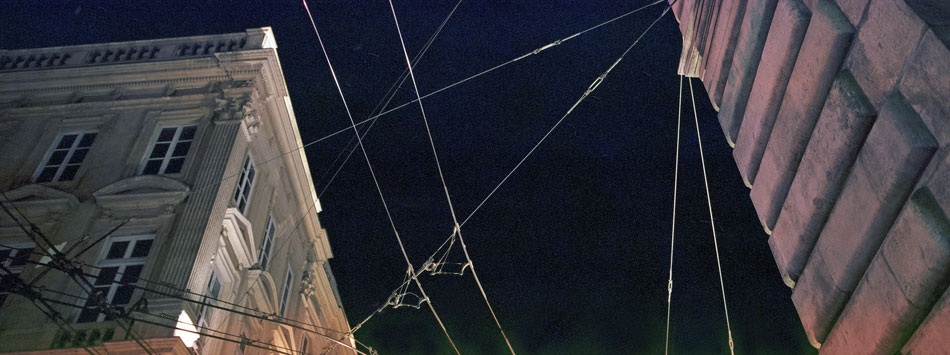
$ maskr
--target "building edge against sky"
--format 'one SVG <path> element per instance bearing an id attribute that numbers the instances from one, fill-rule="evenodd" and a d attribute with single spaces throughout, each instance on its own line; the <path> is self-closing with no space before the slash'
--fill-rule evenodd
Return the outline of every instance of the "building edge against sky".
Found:
<path id="1" fill-rule="evenodd" d="M 330 346 L 329 338 L 343 339 L 349 328 L 327 260 L 334 256 L 317 216 L 320 208 L 290 101 L 270 28 L 257 28 L 240 33 L 36 49 L 0 50 L 0 189 L 14 216 L 0 214 L 0 251 L 4 290 L 10 291 L 18 279 L 33 282 L 34 300 L 45 300 L 63 320 L 57 324 L 21 295 L 0 292 L 0 352 L 81 353 L 86 345 L 111 352 L 139 350 L 138 337 L 162 353 L 186 354 L 193 350 L 209 353 L 315 352 Z M 86 274 L 71 276 L 43 265 L 47 248 L 38 233 L 32 237 L 16 223 L 31 223 Z M 194 329 L 206 335 L 198 337 L 174 327 Z M 88 296 L 91 288 L 101 293 L 99 301 Z M 336 346 L 332 353 L 351 353 L 344 346 Z"/>

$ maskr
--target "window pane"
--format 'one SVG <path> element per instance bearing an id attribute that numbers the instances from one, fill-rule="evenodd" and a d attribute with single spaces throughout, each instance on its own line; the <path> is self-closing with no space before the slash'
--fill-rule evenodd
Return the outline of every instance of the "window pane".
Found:
<path id="1" fill-rule="evenodd" d="M 169 148 L 169 143 L 159 143 L 154 146 L 154 147 L 152 152 L 150 156 L 150 158 L 160 158 L 164 157 Z"/>
<path id="2" fill-rule="evenodd" d="M 96 321 L 99 314 L 97 308 L 84 308 L 80 314 L 77 320 L 78 323 L 92 322 Z"/>
<path id="3" fill-rule="evenodd" d="M 78 145 L 79 148 L 86 148 L 91 147 L 97 135 L 97 133 L 87 133 L 85 134 L 84 134 L 80 141 Z"/>
<path id="4" fill-rule="evenodd" d="M 174 158 L 169 160 L 168 164 L 164 173 L 169 174 L 179 173 L 182 169 L 185 158 Z"/>
<path id="5" fill-rule="evenodd" d="M 135 258 L 136 257 L 146 257 L 152 245 L 153 240 L 149 239 L 150 240 L 141 240 L 137 241 L 134 247 L 132 252 L 131 257 Z"/>
<path id="6" fill-rule="evenodd" d="M 195 133 L 197 128 L 197 126 L 189 126 L 183 128 L 179 138 L 179 140 L 189 140 L 193 139 Z"/>
<path id="7" fill-rule="evenodd" d="M 58 145 L 57 144 L 57 149 L 66 149 L 70 148 L 75 140 L 76 140 L 77 136 L 76 134 L 67 134 L 62 137 Z"/>
<path id="8" fill-rule="evenodd" d="M 67 165 L 64 169 L 60 176 L 59 181 L 71 181 L 75 176 L 80 166 L 81 165 Z"/>
<path id="9" fill-rule="evenodd" d="M 159 142 L 168 142 L 172 140 L 177 129 L 177 127 L 171 127 L 167 128 L 163 128 L 161 131 L 159 136 L 157 140 Z"/>
<path id="10" fill-rule="evenodd" d="M 120 241 L 118 242 L 113 242 L 107 255 L 105 259 L 114 259 L 123 258 L 126 250 L 129 244 L 129 241 Z"/>
<path id="11" fill-rule="evenodd" d="M 65 158 L 68 153 L 68 150 L 57 150 L 52 153 L 46 165 L 48 166 L 53 165 L 59 165 L 63 162 Z"/>
<path id="12" fill-rule="evenodd" d="M 134 286 L 119 286 L 116 291 L 111 302 L 110 303 L 114 305 L 126 305 L 130 302 L 134 290 Z"/>
<path id="13" fill-rule="evenodd" d="M 143 174 L 156 174 L 159 172 L 162 162 L 162 160 L 150 160 L 148 162 L 143 170 Z"/>
<path id="14" fill-rule="evenodd" d="M 47 167 L 42 170 L 41 174 L 37 177 L 36 181 L 39 182 L 51 182 L 56 173 L 57 169 L 57 167 Z"/>
<path id="15" fill-rule="evenodd" d="M 179 142 L 175 147 L 172 156 L 175 157 L 182 157 L 186 156 L 189 150 L 191 143 L 192 142 Z"/>
<path id="16" fill-rule="evenodd" d="M 79 164 L 83 161 L 87 154 L 89 149 L 88 148 L 84 148 L 82 149 L 77 149 L 70 158 L 68 164 Z"/>
<path id="17" fill-rule="evenodd" d="M 113 283 L 115 279 L 118 269 L 117 267 L 109 267 L 107 268 L 102 268 L 99 272 L 94 284 L 98 286 L 99 285 L 108 285 Z"/>
<path id="18" fill-rule="evenodd" d="M 140 275 L 144 265 L 131 265 L 126 267 L 122 275 L 120 282 L 123 283 L 136 283 Z"/>
<path id="19" fill-rule="evenodd" d="M 32 252 L 33 248 L 23 248 L 21 249 L 17 249 L 17 252 L 13 259 L 10 262 L 9 266 L 21 266 L 25 265 L 30 256 L 31 251 Z"/>
<path id="20" fill-rule="evenodd" d="M 248 173 L 247 184 L 249 188 L 252 183 L 253 183 L 256 171 L 255 170 L 253 166 L 251 166 Z"/>

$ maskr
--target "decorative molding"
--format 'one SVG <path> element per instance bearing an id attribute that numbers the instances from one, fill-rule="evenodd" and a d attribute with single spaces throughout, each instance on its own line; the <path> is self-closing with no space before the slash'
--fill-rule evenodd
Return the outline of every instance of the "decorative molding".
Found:
<path id="1" fill-rule="evenodd" d="M 80 202 L 76 196 L 72 194 L 46 186 L 38 184 L 30 184 L 16 189 L 5 192 L 0 198 L 6 202 L 11 202 L 23 213 L 30 217 L 56 214 L 68 211 L 78 206 Z"/>
<path id="2" fill-rule="evenodd" d="M 225 243 L 224 247 L 229 249 L 230 254 L 235 256 L 236 260 L 233 264 L 237 265 L 239 269 L 244 269 L 250 267 L 258 262 L 256 253 L 257 247 L 254 242 L 253 231 L 253 225 L 235 208 L 229 208 L 225 211 L 222 232 Z"/>
<path id="3" fill-rule="evenodd" d="M 166 212 L 170 212 L 188 196 L 190 192 L 189 187 L 173 179 L 157 175 L 141 175 L 119 181 L 102 188 L 93 194 L 97 203 L 102 209 L 116 211 L 141 210 L 159 208 L 163 208 Z"/>

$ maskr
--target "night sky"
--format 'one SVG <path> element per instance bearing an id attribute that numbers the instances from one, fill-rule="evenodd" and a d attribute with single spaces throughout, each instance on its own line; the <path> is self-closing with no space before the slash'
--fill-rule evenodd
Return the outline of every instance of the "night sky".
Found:
<path id="1" fill-rule="evenodd" d="M 669 257 L 678 77 L 675 73 L 682 41 L 671 12 L 638 44 L 591 96 L 576 109 L 462 229 L 479 276 L 517 352 L 525 354 L 566 354 L 663 353 Z M 447 184 L 461 220 L 470 212 L 663 9 L 663 3 L 423 100 Z M 298 1 L 111 2 L 62 0 L 5 2 L 0 17 L 0 49 L 17 49 L 238 32 L 254 27 L 272 26 L 275 33 L 281 62 L 304 143 L 347 127 L 349 122 L 302 4 Z M 812 354 L 775 262 L 701 82 L 694 82 L 736 354 Z M 331 165 L 352 140 L 350 131 L 306 148 L 317 192 L 324 189 L 321 218 L 336 256 L 331 262 L 351 326 L 379 307 L 402 280 L 407 269 L 361 154 L 357 151 L 328 188 L 327 183 L 341 162 Z M 422 94 L 428 93 L 643 5 L 648 1 L 606 2 L 584 1 L 464 1 L 414 71 Z M 670 352 L 694 354 L 728 353 L 726 329 L 688 89 L 685 89 Z M 451 233 L 452 223 L 417 104 L 381 117 L 364 142 L 410 257 L 417 266 Z M 356 121 L 366 118 L 406 66 L 388 3 L 384 1 L 345 2 L 310 0 L 310 6 Z M 503 353 L 507 351 L 469 272 L 462 276 L 426 276 L 419 278 L 463 353 Z M 357 332 L 357 338 L 385 354 L 446 354 L 452 352 L 428 309 L 386 309 Z M 410 56 L 415 55 L 453 7 L 456 1 L 398 1 L 394 2 Z M 392 100 L 399 105 L 416 97 L 408 80 Z M 449 260 L 465 260 L 457 245 Z"/>

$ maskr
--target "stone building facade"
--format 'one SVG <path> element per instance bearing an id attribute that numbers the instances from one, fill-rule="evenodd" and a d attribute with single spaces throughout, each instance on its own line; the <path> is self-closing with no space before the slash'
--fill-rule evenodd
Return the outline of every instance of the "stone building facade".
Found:
<path id="1" fill-rule="evenodd" d="M 718 118 L 754 204 L 783 279 L 792 289 L 792 298 L 810 342 L 823 354 L 950 353 L 950 289 L 950 57 L 950 2 L 939 0 L 671 0 L 684 40 L 679 73 L 701 79 L 714 106 L 719 110 Z"/>
<path id="2" fill-rule="evenodd" d="M 334 257 L 317 216 L 320 206 L 313 185 L 270 27 L 229 34 L 23 50 L 0 50 L 0 189 L 3 201 L 15 217 L 0 213 L 0 260 L 5 271 L 0 303 L 0 352 L 75 354 L 88 348 L 101 353 L 143 352 L 139 339 L 162 354 L 320 353 L 335 339 L 344 339 L 349 329 L 327 260 Z M 80 283 L 61 268 L 49 268 L 54 250 L 36 239 L 42 233 L 91 284 Z M 11 292 L 15 283 L 12 273 L 32 285 L 33 299 Z M 52 305 L 59 322 L 41 312 L 37 299 Z M 346 346 L 335 346 L 332 353 L 351 354 Z M 17 222 L 36 225 L 38 232 L 18 227 Z M 102 296 L 98 301 L 90 297 L 90 285 Z"/>

